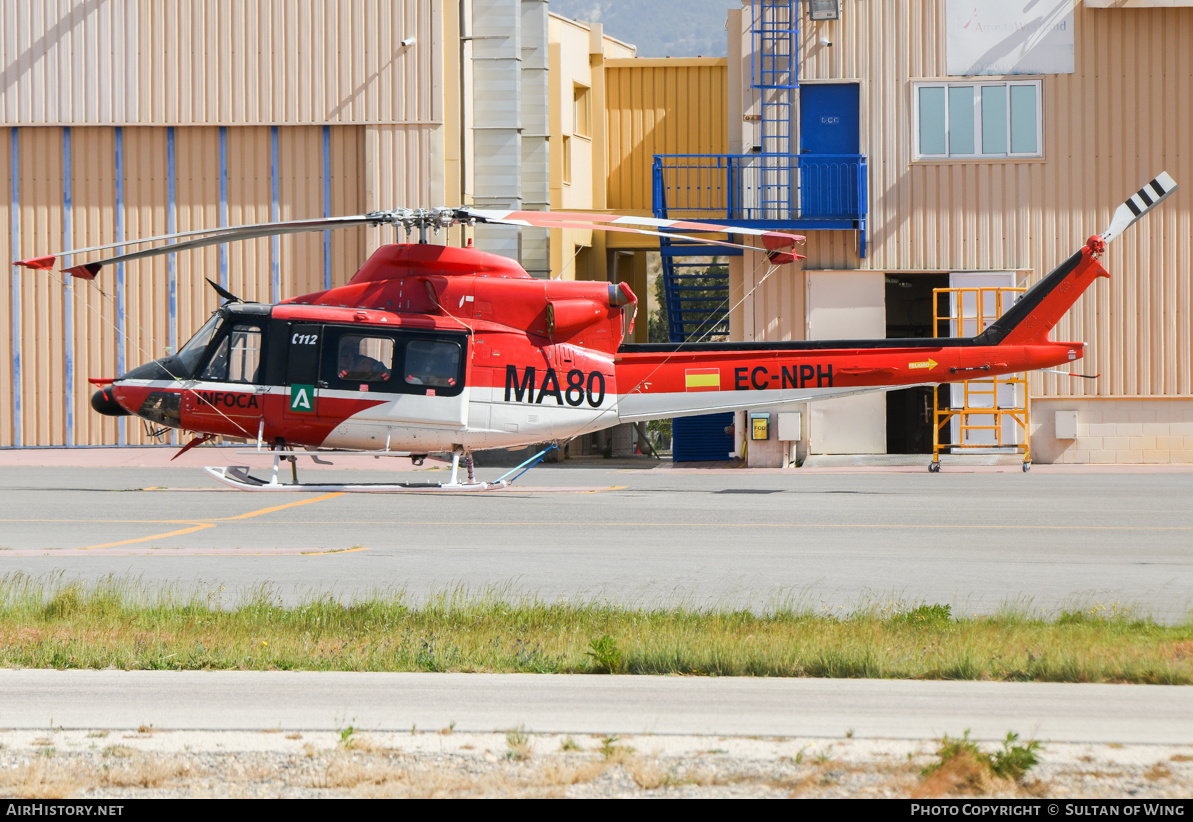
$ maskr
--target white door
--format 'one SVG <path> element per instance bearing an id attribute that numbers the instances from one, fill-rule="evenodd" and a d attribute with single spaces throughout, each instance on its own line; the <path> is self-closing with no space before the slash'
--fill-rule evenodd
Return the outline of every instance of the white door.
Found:
<path id="1" fill-rule="evenodd" d="M 806 272 L 807 339 L 838 339 L 851 340 L 884 338 L 886 328 L 885 273 L 870 271 L 840 271 L 836 272 Z M 809 403 L 809 454 L 880 454 L 886 452 L 886 399 L 884 391 Z"/>

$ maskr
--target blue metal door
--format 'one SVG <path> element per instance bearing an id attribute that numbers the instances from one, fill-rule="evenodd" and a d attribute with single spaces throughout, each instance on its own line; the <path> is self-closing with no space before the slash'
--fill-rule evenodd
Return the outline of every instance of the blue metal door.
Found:
<path id="1" fill-rule="evenodd" d="M 855 83 L 836 84 L 807 84 L 800 87 L 800 154 L 799 158 L 800 214 L 806 219 L 846 219 L 858 212 L 861 190 L 859 165 L 860 141 L 859 85 Z"/>
<path id="2" fill-rule="evenodd" d="M 855 83 L 831 84 L 803 84 L 800 89 L 800 149 L 802 154 L 860 154 L 859 84 Z"/>

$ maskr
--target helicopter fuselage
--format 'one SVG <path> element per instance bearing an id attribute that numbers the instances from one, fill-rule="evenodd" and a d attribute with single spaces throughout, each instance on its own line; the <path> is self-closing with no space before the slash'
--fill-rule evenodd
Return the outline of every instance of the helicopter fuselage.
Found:
<path id="1" fill-rule="evenodd" d="M 1037 291 L 1027 322 L 1034 329 L 1028 337 L 1014 324 L 997 337 L 818 341 L 625 345 L 632 328 L 637 300 L 626 284 L 535 280 L 511 260 L 471 249 L 419 244 L 382 246 L 347 285 L 272 304 L 225 303 L 179 352 L 127 372 L 96 393 L 92 405 L 104 414 L 131 413 L 157 426 L 256 442 L 272 447 L 310 447 L 387 452 L 424 453 L 509 447 L 569 438 L 624 422 L 781 405 L 905 386 L 956 381 L 1066 364 L 1081 357 L 1084 344 L 1047 341 L 1052 315 L 1071 305 L 1073 288 L 1106 273 L 1085 250 L 1050 275 L 1055 282 Z M 1046 314 L 1047 328 L 1031 324 Z"/>

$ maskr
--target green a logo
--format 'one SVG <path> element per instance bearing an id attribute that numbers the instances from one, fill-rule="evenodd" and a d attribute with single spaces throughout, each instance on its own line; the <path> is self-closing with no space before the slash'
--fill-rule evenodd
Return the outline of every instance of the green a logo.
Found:
<path id="1" fill-rule="evenodd" d="M 308 385 L 294 384 L 290 386 L 290 410 L 294 412 L 314 413 L 314 385 Z"/>

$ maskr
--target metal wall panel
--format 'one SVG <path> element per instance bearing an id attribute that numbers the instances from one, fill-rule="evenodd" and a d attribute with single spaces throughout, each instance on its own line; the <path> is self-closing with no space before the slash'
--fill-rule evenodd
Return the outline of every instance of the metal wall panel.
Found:
<path id="1" fill-rule="evenodd" d="M 20 333 L 14 322 L 14 292 L 18 291 L 20 278 L 19 269 L 11 266 L 9 276 L 0 277 L 0 356 L 0 447 L 11 447 L 16 440 L 14 433 L 15 406 L 14 401 L 14 369 L 20 365 L 13 360 L 13 336 Z M 0 129 L 0 184 L 3 184 L 8 206 L 1 211 L 6 219 L 0 229 L 0 250 L 6 260 L 16 259 L 13 249 L 17 228 L 18 209 L 14 207 L 18 200 L 12 196 L 14 182 L 17 178 L 13 171 L 13 128 Z"/>
<path id="2" fill-rule="evenodd" d="M 1112 210 L 1159 170 L 1168 170 L 1187 190 L 1193 183 L 1193 111 L 1185 102 L 1193 98 L 1193 8 L 1075 8 L 1076 74 L 1043 77 L 1044 157 L 1024 160 L 912 161 L 912 81 L 944 77 L 944 0 L 877 0 L 849 5 L 838 22 L 801 23 L 802 79 L 859 79 L 862 85 L 862 150 L 870 159 L 869 247 L 864 261 L 837 240 L 855 235 L 838 232 L 810 238 L 807 268 L 947 271 L 997 269 L 1031 272 L 1024 280 L 1034 282 L 1108 224 Z M 1033 374 L 1032 395 L 1187 396 L 1193 393 L 1191 256 L 1193 244 L 1193 195 L 1184 189 L 1113 244 L 1104 262 L 1112 277 L 1109 284 L 1099 282 L 1058 325 L 1052 337 L 1087 341 L 1085 372 L 1102 374 L 1096 382 Z M 823 35 L 835 45 L 817 45 Z"/>
<path id="3" fill-rule="evenodd" d="M 365 129 L 365 148 L 364 187 L 365 211 L 390 209 L 400 207 L 423 207 L 432 205 L 433 151 L 434 134 L 430 127 L 371 126 Z M 403 232 L 390 234 L 386 229 L 366 232 L 365 239 L 369 254 L 382 244 L 407 240 Z"/>
<path id="4" fill-rule="evenodd" d="M 185 231 L 220 225 L 220 193 L 223 176 L 220 161 L 220 128 L 202 128 L 180 128 L 175 130 L 176 142 L 175 157 L 177 231 Z M 216 282 L 221 281 L 221 260 L 224 256 L 220 246 L 211 246 L 175 256 L 178 286 L 177 307 L 177 339 L 179 348 L 196 331 L 220 303 L 220 299 L 204 280 L 209 278 Z"/>
<path id="5" fill-rule="evenodd" d="M 471 79 L 473 120 L 472 129 L 473 158 L 472 187 L 475 203 L 482 208 L 522 208 L 522 33 L 523 11 L 521 3 L 511 3 L 504 0 L 473 0 L 471 30 L 474 37 Z M 521 259 L 521 231 L 505 227 L 482 225 L 474 229 L 477 244 L 488 251 L 517 260 Z"/>
<path id="6" fill-rule="evenodd" d="M 520 121 L 520 187 L 523 209 L 537 211 L 548 210 L 551 204 L 550 156 L 548 10 L 546 0 L 521 0 L 521 20 Z M 533 276 L 545 278 L 551 275 L 550 232 L 544 229 L 522 228 L 520 232 L 520 264 Z"/>
<path id="7" fill-rule="evenodd" d="M 654 154 L 727 153 L 727 60 L 714 58 L 687 59 L 611 59 L 606 61 L 606 103 L 605 107 L 608 163 L 607 205 L 610 210 L 648 214 L 651 209 L 651 168 Z"/>
<path id="8" fill-rule="evenodd" d="M 322 158 L 324 137 L 322 128 L 278 128 L 278 155 L 279 177 L 277 218 L 284 221 L 317 218 L 324 215 L 324 183 Z M 324 290 L 324 233 L 291 234 L 288 244 L 280 241 L 286 238 L 278 238 L 280 279 L 285 285 L 282 298 Z"/>
<path id="9" fill-rule="evenodd" d="M 20 334 L 18 339 L 22 364 L 18 385 L 23 398 L 21 441 L 25 444 L 65 445 L 65 377 L 63 315 L 64 298 L 61 275 L 22 271 L 19 276 L 20 298 Z M 19 137 L 20 248 L 32 247 L 37 237 L 62 237 L 62 208 L 47 205 L 62 200 L 63 165 L 62 144 L 64 130 L 57 128 L 23 130 Z M 34 399 L 42 396 L 50 401 L 41 405 Z"/>
<path id="10" fill-rule="evenodd" d="M 0 27 L 0 116 L 8 124 L 178 124 L 428 123 L 442 117 L 436 97 L 443 56 L 442 0 L 94 0 L 83 4 L 74 0 L 3 0 Z"/>
<path id="11" fill-rule="evenodd" d="M 406 175 L 393 171 L 409 154 L 427 156 L 427 128 L 415 129 L 413 143 L 382 137 L 376 144 L 389 155 L 366 162 L 364 129 L 357 126 L 265 128 L 31 127 L 4 129 L 5 177 L 11 189 L 14 130 L 19 184 L 15 197 L 0 205 L 7 231 L 0 242 L 11 259 L 201 227 L 366 211 L 364 168 L 375 168 L 379 178 L 413 185 L 413 189 L 383 188 L 386 196 L 425 189 L 425 169 Z M 256 240 L 105 267 L 95 282 L 64 282 L 62 273 L 14 269 L 0 288 L 0 317 L 6 332 L 0 343 L 0 357 L 13 367 L 0 369 L 0 446 L 142 443 L 148 441 L 136 420 L 104 418 L 91 411 L 89 377 L 108 377 L 174 350 L 191 336 L 220 302 L 204 278 L 221 281 L 245 299 L 269 301 L 343 284 L 364 260 L 366 228 Z"/>
<path id="12" fill-rule="evenodd" d="M 327 177 L 325 195 L 330 203 L 329 216 L 367 213 L 369 208 L 365 195 L 365 187 L 362 183 L 366 162 L 364 129 L 350 126 L 329 127 L 329 150 L 330 166 Z M 321 288 L 344 285 L 368 254 L 367 239 L 379 231 L 365 226 L 330 232 L 330 259 Z M 382 241 L 388 242 L 389 238 L 382 237 Z"/>

